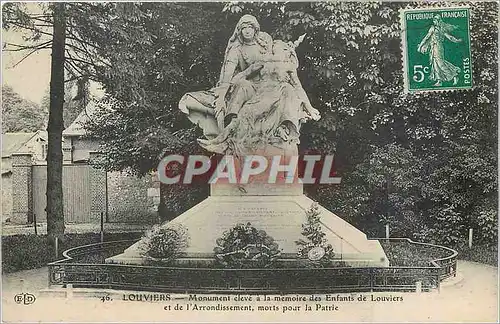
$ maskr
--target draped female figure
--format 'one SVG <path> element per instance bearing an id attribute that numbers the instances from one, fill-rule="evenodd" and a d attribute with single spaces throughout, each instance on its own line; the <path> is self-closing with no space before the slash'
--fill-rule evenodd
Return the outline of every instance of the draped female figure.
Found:
<path id="1" fill-rule="evenodd" d="M 458 81 L 458 76 L 461 69 L 445 59 L 444 42 L 447 38 L 450 42 L 458 43 L 462 40 L 455 37 L 450 34 L 456 27 L 456 26 L 443 22 L 440 14 L 433 17 L 433 24 L 428 31 L 426 35 L 419 44 L 417 50 L 422 53 L 428 53 L 431 67 L 430 80 L 436 81 L 435 86 L 441 86 L 441 83 L 447 81 L 453 81 L 453 85 L 456 85 Z"/>
<path id="2" fill-rule="evenodd" d="M 259 81 L 259 75 L 258 70 L 262 67 L 258 63 L 272 48 L 272 39 L 270 35 L 260 31 L 260 26 L 256 18 L 250 15 L 244 15 L 239 21 L 227 44 L 218 84 L 215 88 L 206 91 L 188 92 L 180 100 L 179 107 L 182 112 L 186 113 L 191 121 L 201 127 L 206 138 L 210 139 L 216 137 L 224 128 L 225 124 L 238 113 L 246 98 L 251 97 L 254 92 L 253 84 Z"/>
<path id="3" fill-rule="evenodd" d="M 298 143 L 300 124 L 309 119 L 320 119 L 319 112 L 313 108 L 302 87 L 297 75 L 298 61 L 294 49 L 303 40 L 303 36 L 295 43 L 288 43 L 278 40 L 273 42 L 271 36 L 261 31 L 257 20 L 252 15 L 244 15 L 239 21 L 227 45 L 218 85 L 214 88 L 207 91 L 191 92 L 184 95 L 179 104 L 181 111 L 185 112 L 190 120 L 202 128 L 206 139 L 197 140 L 201 146 L 210 151 L 223 154 L 246 155 L 271 145 L 278 147 Z"/>

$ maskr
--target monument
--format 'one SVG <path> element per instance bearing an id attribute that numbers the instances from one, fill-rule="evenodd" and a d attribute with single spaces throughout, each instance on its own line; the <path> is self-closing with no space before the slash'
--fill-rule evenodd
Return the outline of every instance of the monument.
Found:
<path id="1" fill-rule="evenodd" d="M 282 161 L 290 161 L 297 157 L 301 125 L 310 120 L 315 121 L 321 118 L 319 111 L 312 106 L 297 75 L 298 60 L 294 49 L 304 40 L 304 35 L 294 42 L 275 40 L 268 34 L 262 31 L 256 18 L 245 14 L 239 21 L 227 45 L 218 84 L 210 90 L 186 93 L 180 100 L 179 107 L 191 121 L 203 130 L 204 138 L 198 140 L 199 145 L 209 151 L 234 159 L 238 168 L 248 162 L 246 158 L 254 156 L 264 157 L 271 166 L 273 158 L 280 157 Z M 223 233 L 238 224 L 247 224 L 264 231 L 275 240 L 281 250 L 280 259 L 292 262 L 297 259 L 297 241 L 302 238 L 302 225 L 307 221 L 306 212 L 315 202 L 303 194 L 303 184 L 299 181 L 297 172 L 292 172 L 292 176 L 280 176 L 269 182 L 269 167 L 263 176 L 256 176 L 244 183 L 234 183 L 222 181 L 212 183 L 210 196 L 200 203 L 163 226 L 182 225 L 189 232 L 190 240 L 183 257 L 175 261 L 185 265 L 207 265 L 215 259 L 214 248 Z M 334 260 L 340 260 L 350 266 L 388 266 L 389 262 L 378 240 L 368 240 L 365 234 L 323 207 L 319 206 L 321 229 L 334 252 Z M 122 254 L 106 259 L 108 263 L 144 264 L 145 260 L 139 252 L 139 242 L 126 249 Z"/>

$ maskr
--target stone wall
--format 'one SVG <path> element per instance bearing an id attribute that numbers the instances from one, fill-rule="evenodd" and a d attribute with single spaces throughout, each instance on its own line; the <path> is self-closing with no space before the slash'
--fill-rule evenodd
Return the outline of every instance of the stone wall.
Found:
<path id="1" fill-rule="evenodd" d="M 108 172 L 107 180 L 108 190 L 108 222 L 138 223 L 144 223 L 153 224 L 158 222 L 157 209 L 153 198 L 148 196 L 148 191 L 153 185 L 151 177 L 139 178 L 133 175 L 130 175 L 124 172 Z"/>
<path id="2" fill-rule="evenodd" d="M 12 175 L 9 171 L 8 173 L 2 174 L 2 180 L 1 178 L 2 184 L 2 214 L 1 221 L 4 222 L 11 217 L 12 213 Z"/>
<path id="3" fill-rule="evenodd" d="M 12 211 L 11 222 L 15 223 L 24 224 L 32 220 L 33 210 L 32 179 L 32 155 L 27 153 L 15 153 L 11 155 L 12 163 Z"/>
<path id="4" fill-rule="evenodd" d="M 99 223 L 101 213 L 107 212 L 107 221 L 117 223 L 140 223 L 153 224 L 158 222 L 157 204 L 158 206 L 157 192 L 151 176 L 140 178 L 123 172 L 108 172 L 90 167 L 86 162 L 77 164 L 64 164 L 63 169 L 63 192 L 65 219 L 66 223 Z M 45 212 L 46 202 L 45 188 L 46 184 L 46 165 L 33 165 L 31 154 L 13 154 L 10 159 L 12 163 L 12 173 L 5 173 L 2 177 L 2 222 L 9 218 L 12 223 L 25 224 L 33 221 L 33 214 L 37 214 L 37 221 L 46 222 Z M 90 160 L 98 154 L 90 151 L 89 156 Z"/>

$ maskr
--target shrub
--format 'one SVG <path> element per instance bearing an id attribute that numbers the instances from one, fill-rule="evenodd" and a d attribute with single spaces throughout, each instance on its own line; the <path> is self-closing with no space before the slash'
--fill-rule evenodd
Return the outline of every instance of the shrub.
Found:
<path id="1" fill-rule="evenodd" d="M 238 224 L 229 230 L 224 232 L 222 236 L 216 240 L 217 245 L 214 249 L 216 256 L 216 264 L 226 268 L 266 268 L 272 266 L 281 252 L 278 245 L 272 237 L 267 234 L 264 230 L 258 230 L 249 223 L 245 224 Z"/>
<path id="2" fill-rule="evenodd" d="M 482 210 L 477 213 L 477 217 L 475 217 L 474 231 L 475 235 L 475 240 L 476 244 L 486 245 L 497 246 L 498 238 L 498 217 L 496 208 L 494 209 L 487 210 Z"/>
<path id="3" fill-rule="evenodd" d="M 24 234 L 18 235 L 2 236 L 2 273 L 8 273 L 42 267 L 55 260 L 54 255 L 54 249 L 48 242 L 47 235 Z M 61 259 L 63 251 L 79 246 L 100 242 L 100 233 L 87 233 L 79 234 L 71 233 L 65 234 L 59 245 L 59 254 L 57 259 Z M 141 236 L 141 232 L 132 232 L 130 233 L 105 233 L 104 238 L 105 241 L 115 241 L 120 240 L 135 239 Z"/>
<path id="4" fill-rule="evenodd" d="M 321 228 L 319 207 L 317 203 L 314 203 L 306 213 L 307 221 L 302 226 L 302 234 L 306 239 L 300 239 L 295 242 L 298 248 L 298 257 L 302 259 L 308 259 L 309 261 L 308 265 L 311 266 L 318 267 L 331 266 L 335 254 L 333 250 L 332 245 L 327 243 L 326 235 Z"/>
<path id="5" fill-rule="evenodd" d="M 139 248 L 143 256 L 152 260 L 157 260 L 165 262 L 169 262 L 181 256 L 186 248 L 189 246 L 189 236 L 186 228 L 181 225 L 170 225 L 164 226 L 156 225 L 149 231 L 145 235 L 142 239 Z"/>
<path id="6" fill-rule="evenodd" d="M 467 242 L 462 242 L 455 247 L 454 247 L 458 252 L 458 258 L 463 260 L 482 263 L 494 266 L 498 266 L 498 245 L 474 245 L 469 249 Z"/>

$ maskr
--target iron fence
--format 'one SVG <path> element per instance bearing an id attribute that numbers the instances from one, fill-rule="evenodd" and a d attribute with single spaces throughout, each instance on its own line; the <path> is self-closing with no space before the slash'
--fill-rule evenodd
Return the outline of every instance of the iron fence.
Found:
<path id="1" fill-rule="evenodd" d="M 64 259 L 49 264 L 49 286 L 71 284 L 75 287 L 96 287 L 110 289 L 192 293 L 324 293 L 341 292 L 414 291 L 419 287 L 425 291 L 439 288 L 440 282 L 456 273 L 456 251 L 444 247 L 416 242 L 406 239 L 391 239 L 395 240 L 406 240 L 411 244 L 417 244 L 427 248 L 440 250 L 443 256 L 430 261 L 428 266 L 411 267 L 405 266 L 373 267 L 298 268 L 230 269 L 173 267 L 141 265 L 105 264 L 106 258 L 120 253 L 136 241 L 130 240 L 92 244 L 71 249 L 63 253 Z"/>
<path id="2" fill-rule="evenodd" d="M 450 248 L 434 244 L 418 242 L 416 242 L 408 238 L 377 238 L 376 240 L 382 241 L 397 242 L 405 242 L 423 249 L 427 250 L 430 254 L 435 256 L 430 260 L 428 262 L 431 267 L 439 268 L 439 273 L 440 281 L 452 277 L 456 277 L 457 267 L 457 260 L 458 252 Z"/>

